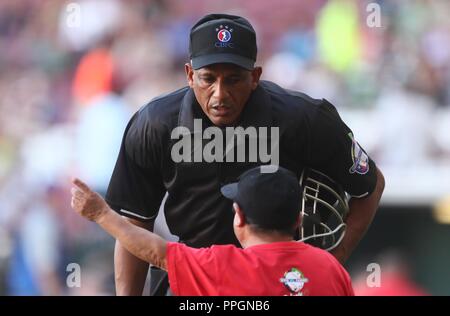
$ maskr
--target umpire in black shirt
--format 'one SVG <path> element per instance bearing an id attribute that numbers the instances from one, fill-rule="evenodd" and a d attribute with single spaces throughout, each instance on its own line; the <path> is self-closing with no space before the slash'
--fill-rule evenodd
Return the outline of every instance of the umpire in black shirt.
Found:
<path id="1" fill-rule="evenodd" d="M 234 182 L 241 173 L 257 165 L 275 163 L 293 171 L 299 177 L 304 168 L 314 168 L 334 179 L 351 195 L 350 212 L 346 220 L 347 230 L 343 240 L 332 252 L 340 262 L 344 263 L 366 231 L 374 216 L 384 188 L 384 178 L 374 163 L 355 140 L 351 131 L 340 118 L 335 108 L 325 100 L 315 100 L 301 93 L 283 89 L 274 83 L 260 80 L 262 68 L 254 66 L 257 54 L 256 35 L 250 23 L 242 17 L 222 14 L 212 14 L 204 17 L 192 27 L 190 35 L 190 62 L 184 66 L 189 86 L 154 99 L 138 111 L 131 119 L 125 131 L 120 151 L 105 199 L 111 207 L 137 225 L 151 230 L 159 208 L 166 191 L 168 195 L 164 210 L 169 230 L 189 246 L 200 247 L 216 244 L 239 244 L 233 235 L 231 203 L 220 194 L 220 186 L 230 182 Z M 117 241 L 115 251 L 115 269 L 116 289 L 117 295 L 142 295 L 148 264 L 131 255 Z M 245 143 L 244 157 L 236 158 L 235 152 L 225 158 L 239 143 L 234 144 L 226 137 L 229 127 L 254 128 L 258 133 L 266 129 L 266 134 L 255 136 L 269 144 L 271 157 L 277 160 L 267 160 L 267 155 L 252 155 L 252 149 Z M 213 139 L 225 147 L 221 152 L 219 146 L 210 152 L 218 159 L 209 159 L 202 155 Z M 180 142 L 185 137 L 191 140 L 181 151 Z M 151 289 L 154 294 L 165 294 L 155 288 Z M 252 139 L 251 132 L 244 139 Z M 152 284 L 158 279 L 152 275 Z M 184 159 L 179 160 L 178 152 Z"/>

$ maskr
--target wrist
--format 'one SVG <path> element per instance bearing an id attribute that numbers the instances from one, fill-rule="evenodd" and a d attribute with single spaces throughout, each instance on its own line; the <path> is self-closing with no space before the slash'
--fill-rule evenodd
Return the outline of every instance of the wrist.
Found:
<path id="1" fill-rule="evenodd" d="M 111 210 L 108 206 L 104 206 L 100 212 L 100 214 L 96 217 L 95 222 L 98 224 L 102 224 L 106 219 L 111 212 Z"/>

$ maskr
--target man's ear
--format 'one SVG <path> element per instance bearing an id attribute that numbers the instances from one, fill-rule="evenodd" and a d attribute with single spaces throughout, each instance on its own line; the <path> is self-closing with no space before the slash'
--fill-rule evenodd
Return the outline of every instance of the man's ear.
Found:
<path id="1" fill-rule="evenodd" d="M 257 87 L 259 83 L 260 78 L 262 73 L 262 67 L 256 67 L 251 71 L 252 81 L 252 90 L 255 90 Z"/>
<path id="2" fill-rule="evenodd" d="M 245 226 L 246 222 L 245 217 L 241 209 L 238 204 L 234 202 L 233 204 L 233 208 L 235 212 L 235 224 L 237 227 L 241 227 Z"/>
<path id="3" fill-rule="evenodd" d="M 192 88 L 193 88 L 193 82 L 194 70 L 191 65 L 190 63 L 185 63 L 185 70 L 186 76 L 188 83 L 189 87 Z"/>

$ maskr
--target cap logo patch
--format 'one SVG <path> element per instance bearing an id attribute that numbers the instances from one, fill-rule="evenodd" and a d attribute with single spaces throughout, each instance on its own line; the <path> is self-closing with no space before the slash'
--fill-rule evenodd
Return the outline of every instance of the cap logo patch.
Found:
<path id="1" fill-rule="evenodd" d="M 233 43 L 230 43 L 232 36 L 233 29 L 231 27 L 230 29 L 228 25 L 225 26 L 221 25 L 217 28 L 216 27 L 217 37 L 219 41 L 220 42 L 216 42 L 215 45 L 217 47 L 226 47 L 233 48 Z"/>
<path id="2" fill-rule="evenodd" d="M 217 35 L 218 39 L 222 42 L 228 42 L 231 38 L 231 34 L 228 30 L 224 29 L 223 29 L 219 31 Z"/>

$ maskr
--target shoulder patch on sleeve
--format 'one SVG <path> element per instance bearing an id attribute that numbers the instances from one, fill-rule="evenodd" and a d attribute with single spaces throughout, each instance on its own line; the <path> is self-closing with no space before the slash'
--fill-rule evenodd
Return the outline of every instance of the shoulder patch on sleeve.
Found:
<path id="1" fill-rule="evenodd" d="M 351 155 L 353 163 L 349 170 L 351 174 L 355 173 L 363 175 L 367 173 L 369 170 L 369 158 L 368 156 L 360 146 L 356 140 L 355 140 L 353 135 L 354 134 L 350 133 L 348 135 L 350 138 L 352 142 Z"/>

